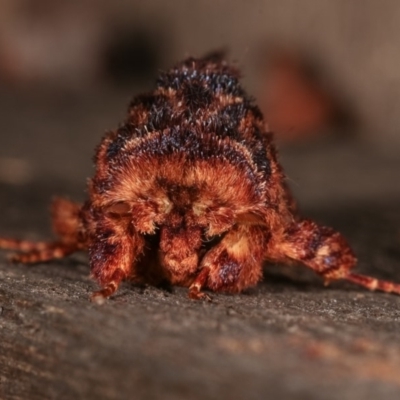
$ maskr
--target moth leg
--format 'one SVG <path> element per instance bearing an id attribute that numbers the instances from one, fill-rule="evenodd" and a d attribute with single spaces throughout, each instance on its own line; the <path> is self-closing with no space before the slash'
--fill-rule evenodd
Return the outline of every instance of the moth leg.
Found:
<path id="1" fill-rule="evenodd" d="M 200 290 L 206 285 L 209 276 L 210 270 L 208 267 L 203 267 L 200 272 L 192 283 L 189 288 L 189 298 L 196 300 L 204 299 L 205 300 L 211 301 L 211 297 L 209 296 L 205 293 Z"/>
<path id="2" fill-rule="evenodd" d="M 80 246 L 76 243 L 50 242 L 36 242 L 23 240 L 0 238 L 0 249 L 13 250 L 20 252 L 20 253 L 11 254 L 8 258 L 10 262 L 17 263 L 32 264 L 49 261 L 53 259 L 60 259 L 80 249 Z"/>
<path id="3" fill-rule="evenodd" d="M 0 238 L 0 249 L 20 251 L 22 252 L 39 251 L 44 249 L 49 246 L 50 242 L 40 241 L 36 242 L 34 241 L 22 240 L 10 238 Z"/>
<path id="4" fill-rule="evenodd" d="M 16 263 L 32 264 L 49 261 L 53 259 L 60 259 L 80 249 L 75 244 L 71 244 L 59 242 L 39 242 L 37 243 L 33 242 L 19 241 L 13 240 L 14 245 L 13 249 L 18 250 L 25 250 L 21 253 L 13 254 L 8 257 L 11 262 Z M 0 247 L 3 248 L 6 240 L 8 245 L 10 245 L 10 239 L 0 239 Z M 6 248 L 10 249 L 11 245 Z"/>
<path id="5" fill-rule="evenodd" d="M 93 292 L 90 300 L 100 303 L 113 294 L 118 288 L 122 280 L 126 279 L 131 276 L 133 267 L 139 255 L 143 252 L 144 244 L 144 240 L 142 236 L 135 232 L 129 222 L 121 218 L 112 218 L 106 215 L 97 214 L 90 220 L 93 224 L 89 244 L 89 259 L 91 271 L 91 276 L 101 285 L 101 290 Z"/>
<path id="6" fill-rule="evenodd" d="M 244 224 L 236 226 L 226 234 L 220 243 L 206 253 L 200 265 L 201 269 L 199 274 L 192 284 L 189 289 L 189 296 L 192 298 L 202 298 L 201 288 L 207 288 L 217 292 L 227 292 L 232 293 L 239 292 L 247 288 L 256 284 L 262 277 L 262 264 L 266 243 L 268 239 L 268 234 L 264 227 Z"/>
<path id="7" fill-rule="evenodd" d="M 53 201 L 51 209 L 53 229 L 59 238 L 58 240 L 51 242 L 40 241 L 38 242 L 23 240 L 4 238 L 0 238 L 0 249 L 14 250 L 22 253 L 20 254 L 14 254 L 9 257 L 10 261 L 14 262 L 30 264 L 48 261 L 54 259 L 62 258 L 76 251 L 84 248 L 86 244 L 86 240 L 82 225 L 80 214 L 81 205 L 61 198 L 57 198 Z"/>
<path id="8" fill-rule="evenodd" d="M 108 280 L 103 280 L 102 286 L 102 290 L 95 291 L 90 295 L 90 300 L 98 304 L 102 304 L 106 299 L 116 292 L 121 282 L 126 276 L 125 271 L 121 268 L 115 268 L 114 273 L 109 276 Z"/>
<path id="9" fill-rule="evenodd" d="M 320 226 L 309 220 L 304 220 L 295 224 L 291 229 L 287 231 L 284 239 L 276 241 L 271 239 L 268 251 L 268 258 L 277 261 L 287 261 L 288 258 L 302 263 L 313 270 L 323 278 L 328 285 L 330 281 L 342 279 L 350 281 L 371 290 L 378 290 L 389 293 L 395 293 L 400 294 L 400 284 L 396 284 L 388 281 L 379 280 L 375 278 L 350 272 L 356 264 L 357 260 L 345 239 L 341 234 L 328 227 Z"/>

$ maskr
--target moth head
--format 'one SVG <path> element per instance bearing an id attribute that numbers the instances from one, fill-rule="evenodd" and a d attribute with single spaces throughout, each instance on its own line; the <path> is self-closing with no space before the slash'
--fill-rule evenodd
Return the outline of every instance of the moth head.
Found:
<path id="1" fill-rule="evenodd" d="M 158 228 L 165 226 L 176 229 L 180 228 L 187 229 L 200 228 L 204 234 L 205 238 L 210 238 L 221 235 L 229 230 L 236 224 L 263 224 L 261 216 L 251 208 L 239 207 L 235 203 L 235 198 L 215 198 L 206 191 L 197 190 L 193 188 L 176 187 L 167 192 L 160 191 L 155 195 L 129 202 L 125 201 L 119 201 L 107 207 L 107 212 L 111 217 L 130 220 L 134 229 L 142 234 L 155 234 Z"/>

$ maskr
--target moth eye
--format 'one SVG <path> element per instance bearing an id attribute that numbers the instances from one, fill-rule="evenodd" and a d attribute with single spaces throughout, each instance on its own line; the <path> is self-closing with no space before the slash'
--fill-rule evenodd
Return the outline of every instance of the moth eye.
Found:
<path id="1" fill-rule="evenodd" d="M 117 202 L 106 207 L 105 212 L 111 216 L 120 217 L 129 215 L 131 212 L 131 207 L 128 203 L 124 202 Z"/>

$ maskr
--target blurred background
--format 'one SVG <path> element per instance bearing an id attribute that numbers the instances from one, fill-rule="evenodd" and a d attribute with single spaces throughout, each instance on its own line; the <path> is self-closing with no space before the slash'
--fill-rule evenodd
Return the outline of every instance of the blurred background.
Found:
<path id="1" fill-rule="evenodd" d="M 150 90 L 160 69 L 167 68 L 188 55 L 200 56 L 214 49 L 226 49 L 229 59 L 241 69 L 245 88 L 260 104 L 269 126 L 276 134 L 289 182 L 303 203 L 310 205 L 333 201 L 352 202 L 398 198 L 400 194 L 399 180 L 400 120 L 400 3 L 394 0 L 381 1 L 317 0 L 199 0 L 139 1 L 71 0 L 67 2 L 51 0 L 0 0 L 0 184 L 4 187 L 19 187 L 40 182 L 57 182 L 60 188 L 84 196 L 85 179 L 93 173 L 92 160 L 93 150 L 106 130 L 115 128 L 124 116 L 129 99 L 137 93 Z"/>

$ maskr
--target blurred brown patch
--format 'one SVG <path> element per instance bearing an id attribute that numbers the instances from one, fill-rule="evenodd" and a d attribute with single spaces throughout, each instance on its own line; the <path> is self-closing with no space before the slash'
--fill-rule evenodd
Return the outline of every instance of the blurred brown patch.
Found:
<path id="1" fill-rule="evenodd" d="M 350 109 L 336 92 L 332 88 L 333 84 L 325 79 L 322 72 L 310 58 L 298 51 L 286 50 L 278 48 L 267 54 L 262 52 L 261 65 L 262 76 L 259 95 L 261 107 L 270 128 L 282 141 L 293 141 L 314 136 L 332 126 L 347 125 L 352 121 Z"/>

